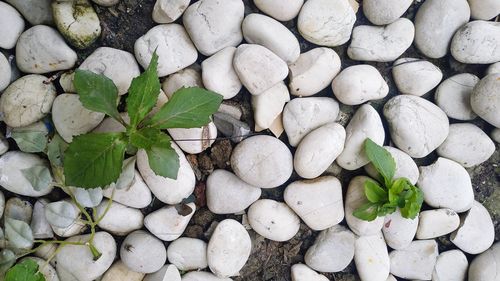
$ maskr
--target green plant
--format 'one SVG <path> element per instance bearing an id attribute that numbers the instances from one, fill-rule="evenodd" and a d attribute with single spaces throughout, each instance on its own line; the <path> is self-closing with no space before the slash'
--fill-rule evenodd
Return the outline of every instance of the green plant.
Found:
<path id="1" fill-rule="evenodd" d="M 45 277 L 39 271 L 39 266 L 34 260 L 27 259 L 17 264 L 8 270 L 5 277 L 5 281 L 45 281 Z"/>
<path id="2" fill-rule="evenodd" d="M 161 130 L 172 128 L 188 128 L 201 127 L 209 123 L 211 115 L 216 112 L 222 100 L 222 96 L 213 92 L 197 87 L 179 89 L 166 104 L 161 107 L 154 115 L 148 116 L 155 105 L 160 91 L 160 83 L 157 73 L 158 56 L 154 53 L 149 66 L 144 73 L 133 79 L 129 90 L 129 94 L 126 100 L 126 107 L 130 120 L 129 125 L 122 119 L 117 109 L 118 91 L 113 82 L 105 76 L 82 70 L 75 71 L 74 84 L 83 106 L 91 110 L 105 113 L 119 122 L 126 128 L 126 132 L 120 133 L 91 133 L 75 137 L 68 147 L 64 155 L 64 175 L 66 185 L 87 188 L 105 187 L 118 179 L 122 170 L 122 165 L 126 151 L 135 151 L 143 148 L 147 153 L 151 169 L 158 175 L 176 179 L 179 167 L 179 160 L 175 151 L 171 146 L 171 138 Z"/>
<path id="3" fill-rule="evenodd" d="M 402 216 L 409 219 L 413 219 L 419 214 L 423 200 L 423 194 L 421 190 L 415 186 L 406 178 L 402 178 L 394 179 L 396 164 L 392 156 L 388 151 L 368 138 L 364 141 L 364 151 L 370 161 L 378 172 L 379 176 L 378 181 L 371 180 L 366 180 L 364 184 L 364 192 L 369 202 L 365 203 L 354 211 L 353 214 L 357 218 L 368 221 L 373 221 L 379 216 L 383 216 L 393 213 L 399 208 Z"/>

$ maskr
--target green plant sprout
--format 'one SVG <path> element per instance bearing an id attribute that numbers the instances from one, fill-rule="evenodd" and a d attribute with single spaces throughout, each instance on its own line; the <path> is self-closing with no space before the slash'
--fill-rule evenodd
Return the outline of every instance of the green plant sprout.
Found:
<path id="1" fill-rule="evenodd" d="M 364 143 L 364 151 L 370 161 L 378 172 L 379 176 L 378 181 L 371 180 L 366 180 L 364 184 L 364 193 L 369 202 L 365 203 L 354 211 L 353 215 L 361 220 L 372 221 L 378 217 L 382 217 L 386 215 L 395 212 L 399 207 L 402 217 L 409 219 L 414 219 L 419 214 L 423 201 L 423 194 L 421 190 L 415 186 L 406 178 L 400 178 L 394 179 L 396 168 L 396 162 L 388 151 L 374 142 L 368 137 Z"/>

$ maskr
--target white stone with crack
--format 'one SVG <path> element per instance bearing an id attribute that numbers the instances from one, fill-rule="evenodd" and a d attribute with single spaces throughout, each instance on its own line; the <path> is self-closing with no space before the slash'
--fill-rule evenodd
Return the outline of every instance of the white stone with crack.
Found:
<path id="1" fill-rule="evenodd" d="M 411 0 L 363 0 L 362 3 L 363 12 L 367 19 L 371 22 L 376 25 L 384 25 L 392 23 L 401 17 L 406 11 L 414 2 Z"/>
<path id="2" fill-rule="evenodd" d="M 490 64 L 500 61 L 500 48 L 498 48 L 500 41 L 500 23 L 488 21 L 476 20 L 468 23 L 461 27 L 455 34 L 451 43 L 450 51 L 452 55 L 457 61 L 468 64 Z"/>
<path id="3" fill-rule="evenodd" d="M 435 103 L 446 113 L 448 117 L 459 120 L 472 120 L 478 116 L 473 111 L 471 107 L 470 97 L 474 87 L 480 80 L 477 76 L 469 73 L 462 73 L 453 76 L 443 81 L 438 87 L 435 92 Z"/>

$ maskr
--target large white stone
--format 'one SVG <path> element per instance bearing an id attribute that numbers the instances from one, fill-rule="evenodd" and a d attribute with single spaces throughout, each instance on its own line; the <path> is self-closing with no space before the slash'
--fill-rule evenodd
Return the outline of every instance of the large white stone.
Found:
<path id="1" fill-rule="evenodd" d="M 476 20 L 468 23 L 460 28 L 455 34 L 451 43 L 451 53 L 456 60 L 463 63 L 472 64 L 488 64 L 500 61 L 500 50 L 498 47 L 500 43 L 500 23 L 495 22 Z"/>
<path id="2" fill-rule="evenodd" d="M 332 83 L 332 89 L 335 96 L 341 103 L 348 105 L 358 105 L 371 100 L 383 99 L 389 93 L 389 88 L 386 82 L 378 70 L 374 67 L 370 65 L 355 65 L 346 68 L 339 73 L 334 79 Z"/>
<path id="3" fill-rule="evenodd" d="M 416 236 L 417 239 L 429 239 L 434 238 L 448 234 L 452 232 L 458 228 L 460 223 L 460 219 L 458 215 L 455 211 L 448 209 L 436 209 L 423 211 L 419 214 L 419 222 L 417 231 Z"/>
<path id="4" fill-rule="evenodd" d="M 396 250 L 405 248 L 409 246 L 415 236 L 417 229 L 419 221 L 418 215 L 415 219 L 404 218 L 401 214 L 399 209 L 394 212 L 385 216 L 384 222 L 382 230 L 385 240 L 388 246 Z"/>
<path id="5" fill-rule="evenodd" d="M 123 241 L 120 250 L 120 258 L 127 267 L 136 272 L 143 273 L 152 273 L 158 271 L 165 263 L 167 258 L 165 246 L 161 241 L 150 234 L 142 230 L 136 230 L 128 235 Z"/>
<path id="6" fill-rule="evenodd" d="M 238 94 L 242 86 L 233 66 L 233 60 L 236 48 L 231 46 L 224 48 L 202 62 L 202 75 L 203 83 L 206 88 L 207 89 L 223 95 L 224 99 L 228 99 L 232 98 Z"/>
<path id="7" fill-rule="evenodd" d="M 104 197 L 109 198 L 113 197 L 113 200 L 119 203 L 130 207 L 139 209 L 147 207 L 151 203 L 152 199 L 151 192 L 148 187 L 145 183 L 140 174 L 136 169 L 134 172 L 134 179 L 132 184 L 130 187 L 122 189 L 115 189 L 113 195 L 113 189 L 111 188 L 104 189 L 103 192 Z"/>
<path id="8" fill-rule="evenodd" d="M 255 122 L 260 128 L 265 129 L 270 128 L 275 120 L 282 112 L 285 105 L 290 99 L 290 95 L 287 87 L 284 82 L 278 82 L 277 84 L 269 89 L 258 95 L 252 95 L 251 98 L 252 107 L 254 112 L 254 116 Z"/>
<path id="9" fill-rule="evenodd" d="M 468 278 L 469 281 L 477 281 L 498 280 L 500 276 L 500 243 L 497 242 L 489 249 L 474 259 L 469 267 Z"/>
<path id="10" fill-rule="evenodd" d="M 400 18 L 413 3 L 413 0 L 363 0 L 362 4 L 363 12 L 367 19 L 371 22 L 376 25 L 384 25 L 389 24 L 395 21 Z"/>
<path id="11" fill-rule="evenodd" d="M 467 276 L 468 262 L 467 258 L 462 251 L 458 250 L 452 250 L 440 253 L 437 259 L 432 275 L 432 280 L 437 281 L 465 281 Z"/>
<path id="12" fill-rule="evenodd" d="M 378 233 L 370 236 L 362 236 L 357 238 L 355 244 L 355 248 L 354 261 L 361 281 L 386 281 L 389 275 L 390 267 L 390 262 L 386 244 L 381 232 Z"/>
<path id="13" fill-rule="evenodd" d="M 490 20 L 494 18 L 500 14 L 500 2 L 493 0 L 468 0 L 469 5 L 471 10 L 471 16 L 473 19 Z"/>
<path id="14" fill-rule="evenodd" d="M 417 166 L 415 162 L 409 155 L 402 151 L 396 148 L 388 146 L 384 146 L 384 149 L 388 151 L 391 155 L 395 162 L 396 167 L 393 179 L 402 178 L 407 178 L 412 184 L 416 183 L 419 177 L 419 171 Z M 379 174 L 371 162 L 364 167 L 369 176 L 375 178 L 379 178 Z"/>
<path id="15" fill-rule="evenodd" d="M 403 94 L 408 94 L 417 96 L 421 96 L 430 91 L 438 85 L 442 79 L 443 75 L 440 69 L 429 61 L 413 58 L 402 58 L 395 61 L 392 70 L 392 74 L 396 85 L 399 91 Z"/>
<path id="16" fill-rule="evenodd" d="M 280 242 L 290 240 L 298 232 L 300 225 L 300 219 L 285 203 L 276 201 L 269 199 L 261 199 L 252 204 L 248 210 L 248 220 L 251 227 L 259 234 L 267 239 Z"/>
<path id="17" fill-rule="evenodd" d="M 53 21 L 51 5 L 52 1 L 50 0 L 7 0 L 4 2 L 7 2 L 16 8 L 26 19 L 31 25 L 46 24 L 51 24 Z"/>
<path id="18" fill-rule="evenodd" d="M 98 224 L 98 226 L 102 229 L 119 236 L 123 236 L 135 230 L 142 228 L 143 224 L 144 216 L 140 210 L 128 207 L 119 203 L 112 202 L 108 209 L 108 204 L 109 200 L 103 200 L 96 208 L 96 213 L 93 214 L 95 222 L 102 217 Z"/>
<path id="19" fill-rule="evenodd" d="M 157 0 L 154 6 L 152 16 L 153 20 L 158 23 L 171 23 L 177 20 L 183 13 L 188 6 L 191 0 Z"/>
<path id="20" fill-rule="evenodd" d="M 495 73 L 486 76 L 477 83 L 473 90 L 471 97 L 471 106 L 473 111 L 483 119 L 494 126 L 500 129 L 500 114 L 498 114 L 500 107 L 500 95 L 498 94 L 500 89 L 500 73 Z"/>
<path id="21" fill-rule="evenodd" d="M 323 275 L 317 273 L 313 270 L 307 266 L 303 264 L 296 264 L 291 267 L 291 275 L 292 281 L 328 281 L 329 279 Z"/>
<path id="22" fill-rule="evenodd" d="M 175 206 L 169 206 L 162 208 L 147 215 L 144 220 L 144 224 L 147 229 L 154 235 L 160 239 L 164 241 L 172 241 L 178 238 L 182 235 L 194 213 L 196 209 L 196 205 L 194 203 L 190 203 L 186 205 L 191 209 L 190 213 L 186 215 L 180 214 Z"/>
<path id="23" fill-rule="evenodd" d="M 435 103 L 446 113 L 448 117 L 460 120 L 472 120 L 478 116 L 473 111 L 471 107 L 470 97 L 474 87 L 480 80 L 477 76 L 467 73 L 461 73 L 453 76 L 443 81 L 436 90 L 435 95 Z"/>
<path id="24" fill-rule="evenodd" d="M 0 39 L 0 48 L 7 49 L 12 49 L 16 44 L 17 40 L 23 31 L 25 25 L 24 20 L 20 13 L 14 8 L 8 4 L 4 2 L 0 2 L 0 33 L 2 36 Z"/>
<path id="25" fill-rule="evenodd" d="M 390 270 L 393 275 L 398 277 L 407 279 L 430 280 L 435 266 L 438 254 L 438 246 L 435 240 L 422 240 L 420 241 L 414 241 L 406 248 L 399 250 L 395 250 L 390 253 Z"/>
<path id="26" fill-rule="evenodd" d="M 208 266 L 207 257 L 207 243 L 203 240 L 185 237 L 180 237 L 182 238 L 177 239 L 170 243 L 167 249 L 167 257 L 169 262 L 176 266 L 178 270 L 185 271 L 198 270 L 206 268 Z"/>
<path id="27" fill-rule="evenodd" d="M 298 15 L 301 8 L 305 0 L 284 0 L 280 1 L 270 0 L 255 0 L 254 3 L 257 7 L 260 10 L 264 13 L 280 21 L 288 21 L 294 19 Z"/>

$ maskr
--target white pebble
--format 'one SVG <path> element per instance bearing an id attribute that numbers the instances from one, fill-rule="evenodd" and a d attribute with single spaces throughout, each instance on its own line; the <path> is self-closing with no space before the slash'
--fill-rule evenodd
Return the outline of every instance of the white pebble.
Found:
<path id="1" fill-rule="evenodd" d="M 182 238 L 177 239 L 170 243 L 167 249 L 167 257 L 169 262 L 176 266 L 178 270 L 185 271 L 198 270 L 206 268 L 208 266 L 207 257 L 207 243 L 203 240 L 185 237 L 180 237 Z"/>
<path id="2" fill-rule="evenodd" d="M 0 39 L 0 48 L 7 49 L 12 49 L 16 44 L 17 40 L 23 31 L 25 26 L 24 20 L 20 13 L 13 7 L 8 4 L 4 2 L 0 2 L 0 33 L 2 36 Z"/>
<path id="3" fill-rule="evenodd" d="M 134 172 L 134 177 L 132 185 L 130 187 L 123 189 L 115 189 L 114 191 L 113 200 L 119 203 L 130 207 L 139 209 L 147 207 L 151 203 L 152 199 L 151 192 L 148 187 L 145 183 L 140 174 L 136 169 Z M 111 198 L 113 192 L 113 188 L 107 188 L 102 191 L 105 198 Z"/>
<path id="4" fill-rule="evenodd" d="M 396 165 L 396 168 L 393 179 L 403 178 L 407 178 L 412 184 L 416 183 L 419 177 L 419 171 L 417 166 L 415 162 L 409 155 L 402 151 L 396 148 L 388 146 L 384 146 L 384 149 L 390 153 L 394 160 Z M 368 175 L 374 178 L 378 178 L 379 174 L 371 162 L 364 167 L 364 168 Z"/>
<path id="5" fill-rule="evenodd" d="M 147 215 L 144 219 L 144 224 L 147 229 L 154 235 L 160 239 L 164 241 L 173 241 L 180 237 L 183 233 L 186 228 L 196 209 L 196 205 L 193 203 L 189 203 L 185 205 L 192 210 L 187 214 L 180 214 L 175 206 L 167 206 L 153 212 Z"/>
<path id="6" fill-rule="evenodd" d="M 157 0 L 154 6 L 152 16 L 153 20 L 157 23 L 171 23 L 175 21 L 183 14 L 185 10 L 188 6 L 191 0 Z"/>
<path id="7" fill-rule="evenodd" d="M 285 203 L 276 201 L 269 199 L 261 199 L 252 204 L 248 210 L 248 219 L 250 224 L 254 231 L 255 231 L 262 236 L 270 240 L 280 242 L 287 241 L 297 234 L 300 226 L 300 219 Z"/>
<path id="8" fill-rule="evenodd" d="M 235 47 L 226 47 L 213 55 L 202 62 L 202 75 L 203 83 L 206 88 L 207 89 L 223 95 L 224 99 L 228 99 L 232 98 L 238 94 L 242 86 L 242 85 L 233 67 L 233 60 L 236 49 Z"/>
<path id="9" fill-rule="evenodd" d="M 422 240 L 420 241 L 414 241 L 406 248 L 399 250 L 395 250 L 390 253 L 390 266 L 392 274 L 398 277 L 407 279 L 430 280 L 435 266 L 438 254 L 438 246 L 435 240 Z"/>
<path id="10" fill-rule="evenodd" d="M 497 47 L 500 43 L 500 23 L 487 21 L 478 20 L 476 21 L 471 21 L 460 28 L 455 34 L 451 43 L 450 51 L 452 55 L 457 61 L 468 64 L 488 64 L 498 62 L 500 59 L 500 48 Z"/>
<path id="11" fill-rule="evenodd" d="M 497 280 L 500 276 L 500 243 L 497 242 L 489 249 L 474 259 L 469 267 L 468 278 L 469 281 L 474 281 Z"/>
<path id="12" fill-rule="evenodd" d="M 260 10 L 264 13 L 280 21 L 288 21 L 294 19 L 298 15 L 301 8 L 305 0 L 285 0 L 281 1 L 269 0 L 255 0 L 254 3 L 257 7 Z"/>
<path id="13" fill-rule="evenodd" d="M 385 240 L 388 246 L 396 250 L 405 248 L 409 246 L 415 236 L 417 229 L 419 221 L 418 215 L 415 219 L 404 218 L 401 214 L 399 209 L 394 212 L 385 216 L 385 218 L 382 230 Z"/>
<path id="14" fill-rule="evenodd" d="M 0 91 L 2 91 L 9 86 L 10 82 L 11 82 L 12 70 L 10 64 L 8 60 L 3 53 L 0 53 Z M 0 2 L 0 6 L 2 2 Z"/>
<path id="15" fill-rule="evenodd" d="M 448 234 L 452 232 L 458 228 L 460 223 L 460 219 L 458 215 L 455 211 L 448 209 L 436 209 L 430 210 L 422 211 L 419 216 L 419 222 L 417 231 L 416 236 L 417 239 L 429 239 L 434 238 Z"/>
<path id="16" fill-rule="evenodd" d="M 432 275 L 432 280 L 439 281 L 462 281 L 466 280 L 468 266 L 468 262 L 467 258 L 462 251 L 458 250 L 451 250 L 444 252 L 440 253 L 437 259 Z"/>
<path id="17" fill-rule="evenodd" d="M 135 230 L 142 228 L 143 224 L 144 216 L 140 210 L 128 207 L 116 202 L 112 202 L 108 210 L 108 204 L 109 200 L 103 200 L 96 208 L 96 213 L 93 214 L 95 221 L 102 217 L 98 224 L 99 227 L 109 232 L 119 236 L 123 236 Z"/>
<path id="18" fill-rule="evenodd" d="M 327 281 L 330 280 L 323 275 L 317 273 L 304 264 L 296 264 L 291 267 L 291 275 L 292 281 Z"/>
<path id="19" fill-rule="evenodd" d="M 472 120 L 478 116 L 473 111 L 471 107 L 470 98 L 474 87 L 480 80 L 477 76 L 467 73 L 463 73 L 452 76 L 441 83 L 436 90 L 435 95 L 435 103 L 446 113 L 448 117 L 460 120 Z"/>
<path id="20" fill-rule="evenodd" d="M 175 265 L 169 264 L 165 264 L 159 271 L 145 275 L 144 281 L 181 281 L 181 276 L 179 271 L 176 267 Z"/>
<path id="21" fill-rule="evenodd" d="M 389 93 L 389 88 L 386 82 L 378 70 L 374 67 L 370 65 L 355 65 L 346 68 L 339 73 L 334 79 L 332 83 L 332 89 L 335 96 L 341 103 L 348 105 L 358 105 L 371 100 L 383 99 Z"/>
<path id="22" fill-rule="evenodd" d="M 143 273 L 152 273 L 157 271 L 166 263 L 166 250 L 164 244 L 158 239 L 143 230 L 136 230 L 128 235 L 123 241 L 120 250 L 120 257 L 124 264 L 130 269 L 136 272 Z"/>
<path id="23" fill-rule="evenodd" d="M 500 108 L 500 95 L 498 95 L 500 88 L 500 73 L 495 73 L 486 76 L 477 83 L 473 90 L 471 97 L 471 102 L 472 110 L 483 119 L 495 127 L 500 128 L 500 114 L 497 113 Z"/>
<path id="24" fill-rule="evenodd" d="M 362 4 L 363 12 L 367 19 L 371 22 L 376 25 L 384 25 L 389 24 L 395 21 L 401 17 L 412 4 L 414 2 L 411 0 L 363 0 Z"/>
<path id="25" fill-rule="evenodd" d="M 471 16 L 473 19 L 490 20 L 494 18 L 500 14 L 500 2 L 499 2 L 495 0 L 468 0 L 469 5 L 471 10 Z"/>
<path id="26" fill-rule="evenodd" d="M 357 238 L 355 244 L 355 248 L 354 261 L 361 281 L 386 281 L 389 275 L 390 267 L 390 262 L 386 244 L 380 231 L 379 233 L 369 236 L 362 236 Z"/>
<path id="27" fill-rule="evenodd" d="M 144 277 L 145 273 L 141 273 L 135 272 L 128 268 L 122 261 L 118 260 L 110 267 L 102 277 L 101 281 L 120 281 L 124 280 L 131 281 L 142 281 Z"/>
<path id="28" fill-rule="evenodd" d="M 53 23 L 52 10 L 51 6 L 52 0 L 7 0 L 4 2 L 7 2 L 16 8 L 24 17 L 31 25 L 45 24 L 49 24 Z"/>
<path id="29" fill-rule="evenodd" d="M 395 61 L 393 67 L 392 72 L 395 83 L 399 91 L 404 94 L 408 94 L 417 96 L 421 96 L 429 92 L 439 84 L 443 76 L 441 70 L 431 62 L 414 58 L 402 58 Z"/>
<path id="30" fill-rule="evenodd" d="M 251 98 L 252 107 L 254 111 L 254 117 L 256 125 L 264 129 L 270 128 L 275 120 L 281 113 L 285 105 L 290 99 L 290 95 L 286 86 L 283 81 L 276 84 L 276 85 L 265 91 L 259 95 L 252 95 Z"/>

